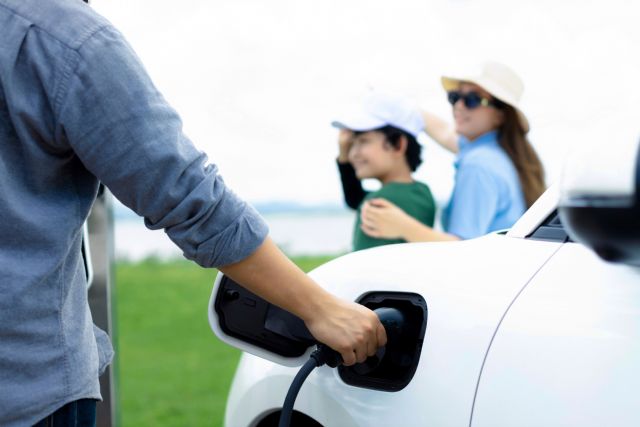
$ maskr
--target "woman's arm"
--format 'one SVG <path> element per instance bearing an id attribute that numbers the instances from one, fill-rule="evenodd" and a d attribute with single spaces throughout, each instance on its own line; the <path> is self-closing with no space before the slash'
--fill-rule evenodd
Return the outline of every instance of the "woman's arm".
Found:
<path id="1" fill-rule="evenodd" d="M 364 199 L 367 193 L 363 188 L 361 182 L 356 176 L 355 171 L 348 158 L 348 153 L 353 141 L 353 132 L 345 129 L 341 129 L 339 135 L 339 154 L 337 159 L 337 163 L 340 175 L 345 201 L 350 208 L 356 210 L 360 205 Z"/>
<path id="2" fill-rule="evenodd" d="M 431 113 L 422 110 L 422 116 L 424 124 L 424 127 L 426 134 L 444 148 L 454 153 L 457 153 L 459 149 L 458 142 L 459 137 L 451 125 L 439 117 Z"/>
<path id="3" fill-rule="evenodd" d="M 423 224 L 392 203 L 384 199 L 373 199 L 368 201 L 363 205 L 361 213 L 361 227 L 364 232 L 371 237 L 391 239 L 400 238 L 410 242 L 441 241 L 455 241 L 460 239 L 455 235 L 439 231 Z"/>

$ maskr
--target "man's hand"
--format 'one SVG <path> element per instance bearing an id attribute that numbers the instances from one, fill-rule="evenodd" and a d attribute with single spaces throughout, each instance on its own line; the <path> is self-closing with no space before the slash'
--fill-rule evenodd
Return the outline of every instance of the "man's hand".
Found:
<path id="1" fill-rule="evenodd" d="M 362 363 L 370 356 L 374 355 L 378 348 L 386 344 L 386 332 L 375 313 L 360 304 L 344 301 L 329 295 L 331 301 L 327 301 L 320 305 L 318 311 L 313 312 L 311 317 L 305 320 L 306 325 L 314 337 L 319 341 L 327 345 L 341 354 L 344 365 L 348 366 L 356 363 Z"/>
<path id="2" fill-rule="evenodd" d="M 377 348 L 386 345 L 386 333 L 376 314 L 362 305 L 342 300 L 327 292 L 289 260 L 277 247 L 268 236 L 261 246 L 252 254 L 243 260 L 220 268 L 223 273 L 255 294 L 301 318 L 315 338 L 340 353 L 344 364 L 348 366 L 365 360 L 367 356 L 375 354 Z"/>

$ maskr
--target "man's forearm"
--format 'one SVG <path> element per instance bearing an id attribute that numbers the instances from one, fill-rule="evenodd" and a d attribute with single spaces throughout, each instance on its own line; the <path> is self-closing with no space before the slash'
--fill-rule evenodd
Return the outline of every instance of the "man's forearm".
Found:
<path id="1" fill-rule="evenodd" d="M 281 252 L 268 236 L 260 247 L 250 256 L 239 262 L 218 268 L 224 273 L 252 292 L 294 314 L 306 321 L 313 312 L 329 298 L 329 294 L 312 280 Z"/>
<path id="2" fill-rule="evenodd" d="M 286 257 L 268 237 L 252 255 L 237 263 L 221 267 L 221 271 L 248 289 L 270 302 L 302 318 L 314 337 L 340 353 L 344 364 L 348 366 L 356 362 L 364 362 L 368 356 L 375 354 L 377 348 L 386 344 L 386 336 L 384 328 L 374 313 L 363 306 L 352 302 L 342 300 L 325 291 Z"/>

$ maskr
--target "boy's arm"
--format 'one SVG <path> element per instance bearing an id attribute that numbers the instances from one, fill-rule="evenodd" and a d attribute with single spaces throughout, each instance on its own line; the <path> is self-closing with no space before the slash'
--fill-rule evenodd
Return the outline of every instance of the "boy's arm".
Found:
<path id="1" fill-rule="evenodd" d="M 339 147 L 339 152 L 337 160 L 345 201 L 350 208 L 356 210 L 360 205 L 368 193 L 364 190 L 360 181 L 357 177 L 354 169 L 349 161 L 348 154 L 353 141 L 353 132 L 345 129 L 341 129 L 339 135 L 338 143 Z"/>
<path id="2" fill-rule="evenodd" d="M 339 158 L 337 161 L 338 168 L 340 175 L 344 197 L 346 204 L 352 209 L 356 210 L 365 198 L 367 193 L 363 188 L 361 182 L 357 177 L 354 169 L 350 162 L 342 163 Z"/>
<path id="3" fill-rule="evenodd" d="M 303 319 L 313 336 L 340 353 L 345 365 L 351 365 L 357 362 L 362 362 L 369 356 L 374 355 L 378 347 L 386 344 L 386 334 L 376 315 L 370 310 L 359 304 L 339 299 L 326 291 L 304 273 L 283 254 L 268 236 L 263 244 L 251 255 L 242 261 L 219 268 L 222 272 L 254 293 Z"/>

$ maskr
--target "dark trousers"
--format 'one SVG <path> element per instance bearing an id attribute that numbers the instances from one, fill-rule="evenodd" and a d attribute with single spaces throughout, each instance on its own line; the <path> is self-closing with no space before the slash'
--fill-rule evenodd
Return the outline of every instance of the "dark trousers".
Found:
<path id="1" fill-rule="evenodd" d="M 95 427 L 96 423 L 96 400 L 92 399 L 83 399 L 71 402 L 62 407 L 52 414 L 34 425 L 33 427 Z"/>

